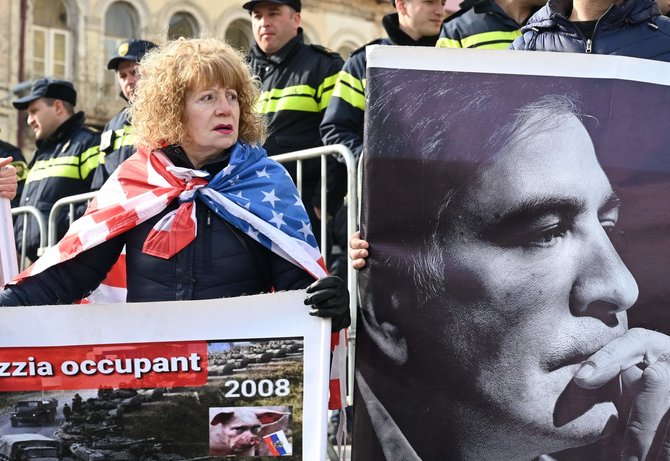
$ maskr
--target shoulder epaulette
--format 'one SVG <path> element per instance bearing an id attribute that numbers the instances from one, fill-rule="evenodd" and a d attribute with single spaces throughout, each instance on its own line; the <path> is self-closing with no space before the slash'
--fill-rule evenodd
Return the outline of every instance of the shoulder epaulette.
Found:
<path id="1" fill-rule="evenodd" d="M 350 56 L 352 56 L 362 51 L 364 51 L 367 46 L 379 44 L 383 42 L 383 38 L 378 38 L 376 39 L 371 41 L 365 44 L 352 52 Z"/>
<path id="2" fill-rule="evenodd" d="M 328 48 L 321 45 L 315 44 L 309 44 L 310 47 L 329 56 L 334 57 L 340 57 L 339 53 L 336 52 Z"/>
<path id="3" fill-rule="evenodd" d="M 96 127 L 89 125 L 83 125 L 83 128 L 87 131 L 92 134 L 99 134 L 101 130 Z"/>
<path id="4" fill-rule="evenodd" d="M 469 11 L 473 8 L 474 4 L 469 4 L 448 16 L 443 23 L 447 23 L 461 16 L 465 13 Z"/>

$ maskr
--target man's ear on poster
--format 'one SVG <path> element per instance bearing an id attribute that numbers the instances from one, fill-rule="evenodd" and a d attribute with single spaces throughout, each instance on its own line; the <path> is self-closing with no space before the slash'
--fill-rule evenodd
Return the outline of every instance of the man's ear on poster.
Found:
<path id="1" fill-rule="evenodd" d="M 412 301 L 406 291 L 406 287 L 391 287 L 385 290 L 377 289 L 375 295 L 369 295 L 368 299 L 361 307 L 360 320 L 369 336 L 385 357 L 394 365 L 399 367 L 405 365 L 408 359 L 408 350 L 407 341 L 401 325 L 402 310 L 412 305 Z M 374 261 L 368 260 L 368 265 L 375 265 Z"/>

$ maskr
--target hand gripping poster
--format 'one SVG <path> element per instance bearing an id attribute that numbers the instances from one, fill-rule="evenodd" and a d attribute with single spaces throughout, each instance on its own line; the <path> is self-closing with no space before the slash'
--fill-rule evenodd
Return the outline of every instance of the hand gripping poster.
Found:
<path id="1" fill-rule="evenodd" d="M 353 461 L 408 460 L 581 460 L 666 459 L 670 402 L 670 179 L 670 64 L 623 57 L 557 53 L 369 47 L 361 233 L 370 244 L 370 256 L 359 278 L 361 301 L 357 332 Z"/>
<path id="2" fill-rule="evenodd" d="M 305 460 L 325 459 L 330 326 L 322 320 L 308 315 L 302 301 L 305 292 L 298 291 L 219 300 L 105 305 L 48 306 L 1 309 L 0 334 L 0 459 L 7 461 L 48 460 L 87 461 L 170 461 L 218 459 Z"/>

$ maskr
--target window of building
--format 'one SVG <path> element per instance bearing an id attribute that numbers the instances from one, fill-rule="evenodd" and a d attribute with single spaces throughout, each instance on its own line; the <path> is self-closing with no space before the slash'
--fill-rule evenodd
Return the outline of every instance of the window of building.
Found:
<path id="1" fill-rule="evenodd" d="M 111 58 L 117 54 L 117 50 L 120 43 L 126 40 L 139 37 L 139 23 L 137 11 L 130 3 L 123 1 L 119 1 L 111 4 L 105 16 L 104 60 L 103 69 L 104 92 L 106 96 L 110 97 L 118 93 L 119 90 L 116 84 L 116 78 L 114 72 L 107 70 L 106 64 Z"/>
<path id="2" fill-rule="evenodd" d="M 71 79 L 72 71 L 72 33 L 68 24 L 68 11 L 61 0 L 36 0 L 33 7 L 32 46 L 31 75 L 32 79 L 50 76 L 65 79 Z"/>
<path id="3" fill-rule="evenodd" d="M 253 43 L 254 40 L 250 21 L 242 19 L 236 19 L 228 27 L 225 33 L 225 40 L 232 46 L 244 52 L 247 52 Z"/>
<path id="4" fill-rule="evenodd" d="M 180 38 L 178 37 L 192 38 L 197 36 L 200 32 L 200 28 L 196 20 L 191 14 L 184 12 L 175 13 L 170 20 L 168 31 L 168 40 L 174 40 Z"/>

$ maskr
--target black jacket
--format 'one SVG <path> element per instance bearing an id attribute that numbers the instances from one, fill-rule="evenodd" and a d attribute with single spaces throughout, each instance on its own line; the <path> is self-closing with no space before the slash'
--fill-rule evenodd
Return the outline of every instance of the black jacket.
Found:
<path id="1" fill-rule="evenodd" d="M 378 39 L 371 42 L 353 52 L 344 65 L 338 76 L 330 103 L 324 115 L 320 130 L 323 142 L 327 145 L 342 144 L 349 148 L 357 161 L 363 151 L 363 141 L 365 101 L 366 61 L 365 47 L 375 44 L 386 45 L 417 46 L 435 46 L 438 36 L 425 37 L 415 40 L 403 32 L 400 27 L 397 13 L 387 15 L 383 17 L 382 24 L 388 34 L 388 38 Z M 328 195 L 334 203 L 340 203 L 346 192 L 346 185 L 336 179 L 337 175 L 331 173 L 335 168 L 329 165 L 328 184 Z"/>
<path id="2" fill-rule="evenodd" d="M 99 159 L 99 166 L 96 168 L 92 182 L 92 190 L 99 190 L 104 183 L 119 165 L 136 151 L 135 144 L 135 138 L 129 118 L 129 108 L 125 107 L 104 126 L 101 136 Z"/>
<path id="3" fill-rule="evenodd" d="M 83 297 L 98 286 L 126 244 L 127 302 L 207 299 L 256 294 L 274 289 L 279 291 L 306 288 L 314 279 L 307 272 L 278 256 L 218 217 L 203 204 L 196 200 L 198 227 L 196 239 L 169 260 L 148 255 L 142 252 L 142 247 L 152 227 L 166 214 L 178 206 L 178 200 L 174 200 L 163 212 L 116 238 L 83 252 L 72 260 L 54 266 L 0 292 L 0 305 L 36 305 L 72 302 Z M 170 148 L 163 149 L 176 166 L 192 168 L 184 154 Z M 212 176 L 228 164 L 226 156 L 204 167 Z"/>
<path id="4" fill-rule="evenodd" d="M 323 141 L 325 145 L 343 144 L 349 148 L 357 159 L 361 156 L 363 146 L 363 139 L 365 100 L 366 59 L 365 48 L 369 45 L 377 44 L 384 45 L 419 46 L 435 46 L 438 36 L 424 37 L 417 41 L 411 38 L 400 29 L 397 12 L 383 17 L 382 23 L 389 37 L 387 38 L 375 40 L 358 49 L 348 58 L 338 76 L 331 101 L 324 115 L 320 130 Z"/>
<path id="5" fill-rule="evenodd" d="M 248 58 L 253 73 L 261 79 L 261 94 L 257 110 L 267 115 L 269 136 L 263 147 L 267 150 L 269 156 L 322 146 L 319 128 L 324 113 L 329 103 L 337 76 L 343 64 L 343 59 L 338 54 L 318 45 L 305 45 L 301 28 L 298 35 L 290 40 L 283 48 L 273 55 L 267 56 L 255 43 L 251 48 Z M 303 162 L 303 183 L 302 194 L 307 210 L 311 212 L 311 204 L 319 206 L 315 199 L 320 181 L 320 159 L 313 159 Z M 296 164 L 292 162 L 283 164 L 296 182 Z M 340 205 L 337 203 L 329 203 L 329 210 Z"/>
<path id="6" fill-rule="evenodd" d="M 440 37 L 437 42 L 437 47 L 452 48 L 507 49 L 514 40 L 521 35 L 520 29 L 522 25 L 507 15 L 494 0 L 478 0 L 469 8 L 464 9 L 448 17 L 441 29 Z M 533 12 L 537 11 L 536 7 Z"/>
<path id="7" fill-rule="evenodd" d="M 670 61 L 670 18 L 661 16 L 655 0 L 626 0 L 620 5 L 612 5 L 597 22 L 591 39 L 586 38 L 574 24 L 567 19 L 572 9 L 572 0 L 549 0 L 548 4 L 537 12 L 522 29 L 523 35 L 513 42 L 511 49 L 603 54 L 618 55 L 666 61 Z"/>
<path id="8" fill-rule="evenodd" d="M 37 141 L 37 148 L 29 166 L 29 170 L 20 201 L 20 206 L 34 206 L 43 214 L 46 221 L 54 203 L 63 197 L 90 192 L 93 173 L 98 164 L 100 134 L 84 125 L 84 113 L 80 112 L 67 119 L 47 140 Z M 39 244 L 39 231 L 34 219 L 28 218 L 26 254 L 31 260 L 36 260 Z M 64 209 L 58 220 L 58 238 L 63 236 L 69 225 L 68 211 Z M 18 250 L 21 251 L 21 240 L 25 218 L 21 215 L 14 224 Z"/>

